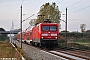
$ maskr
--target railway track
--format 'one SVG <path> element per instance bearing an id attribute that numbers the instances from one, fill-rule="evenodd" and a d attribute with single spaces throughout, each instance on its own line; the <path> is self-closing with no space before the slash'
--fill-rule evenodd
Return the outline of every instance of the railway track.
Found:
<path id="1" fill-rule="evenodd" d="M 90 60 L 90 51 L 86 50 L 85 51 L 77 49 L 71 48 L 72 49 L 68 48 L 61 48 L 63 49 L 60 48 L 59 50 L 47 51 L 48 52 L 52 54 L 54 54 L 58 56 L 62 57 L 68 60 Z M 64 50 L 66 51 L 63 51 Z"/>
<path id="2" fill-rule="evenodd" d="M 78 50 L 77 49 L 75 50 L 75 49 L 71 49 L 70 51 L 68 48 L 66 48 L 66 51 L 65 48 L 63 49 L 63 48 L 62 49 L 60 48 L 59 50 L 52 50 L 51 52 L 50 50 L 46 50 L 45 48 L 44 51 L 48 52 L 49 53 L 53 54 L 53 55 L 57 56 L 63 59 L 65 59 L 65 60 L 90 60 L 90 56 L 89 55 L 90 55 L 90 51 L 82 51 L 82 50 Z M 43 50 L 42 48 L 39 48 L 40 50 Z M 82 52 L 84 55 L 81 55 Z M 35 48 L 38 48 L 38 47 L 36 47 L 34 46 Z M 63 51 L 64 49 L 65 51 Z M 60 49 L 61 49 L 61 50 Z M 73 50 L 74 50 L 74 51 Z"/>
<path id="3" fill-rule="evenodd" d="M 45 49 L 35 46 L 33 46 L 29 44 L 24 44 L 30 46 L 31 46 L 35 48 L 39 49 L 39 51 L 43 51 L 41 52 L 46 53 L 55 57 L 61 58 L 61 60 L 90 60 L 90 51 L 84 51 L 76 49 L 75 51 L 75 49 L 61 48 L 57 47 L 59 48 L 52 50 Z"/>
<path id="4" fill-rule="evenodd" d="M 70 58 L 70 60 L 90 60 L 90 58 L 82 55 L 72 53 L 64 51 L 55 51 L 55 53 L 61 54 Z M 54 52 L 53 50 L 52 52 Z"/>
<path id="5" fill-rule="evenodd" d="M 67 50 L 67 52 L 71 52 L 72 53 L 81 55 L 85 56 L 90 57 L 90 51 L 86 51 L 78 50 L 71 51 L 73 50 L 69 51 L 71 50 Z"/>
<path id="6" fill-rule="evenodd" d="M 59 49 L 59 50 L 46 51 L 52 54 L 63 58 L 65 58 L 64 60 L 90 60 L 90 56 L 86 56 L 87 54 L 90 55 L 89 53 L 90 53 L 89 51 L 88 52 L 87 51 L 75 50 L 75 51 L 72 51 L 72 50 L 65 50 L 65 49 L 63 49 L 61 50 Z M 81 55 L 82 52 L 86 55 Z M 65 50 L 64 52 L 63 50 Z M 76 53 L 78 51 L 78 53 Z M 79 51 L 80 51 L 80 52 Z"/>
<path id="7" fill-rule="evenodd" d="M 89 60 L 87 58 L 77 57 L 77 55 L 72 55 L 68 53 L 64 52 L 51 51 L 49 52 L 51 53 L 64 58 L 68 60 Z"/>

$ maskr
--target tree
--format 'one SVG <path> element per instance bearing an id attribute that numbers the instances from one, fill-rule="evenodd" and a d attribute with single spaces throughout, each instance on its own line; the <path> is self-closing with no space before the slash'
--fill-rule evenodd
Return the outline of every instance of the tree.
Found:
<path id="1" fill-rule="evenodd" d="M 0 34 L 0 40 L 6 40 L 7 38 L 7 34 Z M 0 31 L 5 31 L 5 29 L 4 28 L 0 28 Z"/>
<path id="2" fill-rule="evenodd" d="M 40 11 L 38 13 L 39 16 L 37 16 L 37 20 L 36 18 L 35 23 L 39 23 L 44 21 L 44 19 L 51 19 L 49 20 L 53 23 L 58 23 L 60 26 L 60 18 L 61 16 L 58 6 L 57 7 L 55 2 L 51 4 L 50 3 L 46 3 L 44 4 L 40 7 Z M 29 24 L 32 22 L 31 20 Z"/>
<path id="3" fill-rule="evenodd" d="M 1 28 L 0 27 L 0 31 L 5 31 L 5 29 Z"/>
<path id="4" fill-rule="evenodd" d="M 35 23 L 35 19 L 31 19 L 31 21 L 29 23 L 32 27 Z"/>
<path id="5" fill-rule="evenodd" d="M 85 33 L 86 28 L 86 24 L 81 24 L 80 26 L 82 34 L 84 31 Z"/>
<path id="6" fill-rule="evenodd" d="M 88 33 L 90 33 L 90 30 L 85 31 Z"/>

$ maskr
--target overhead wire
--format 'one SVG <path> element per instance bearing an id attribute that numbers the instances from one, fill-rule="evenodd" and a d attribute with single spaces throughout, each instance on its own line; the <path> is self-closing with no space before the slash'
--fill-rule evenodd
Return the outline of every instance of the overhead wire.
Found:
<path id="1" fill-rule="evenodd" d="M 59 3 L 56 4 L 58 4 L 62 2 L 64 1 L 62 0 L 59 2 L 58 1 L 60 0 L 55 1 Z M 44 9 L 43 12 L 45 11 Z M 46 13 L 47 15 L 47 12 Z"/>
<path id="2" fill-rule="evenodd" d="M 27 20 L 33 16 L 36 14 L 34 14 L 28 17 L 22 21 L 23 23 L 26 19 Z"/>
<path id="3" fill-rule="evenodd" d="M 82 8 L 71 13 L 68 15 L 71 15 L 75 13 L 83 10 L 90 7 L 90 6 L 85 6 L 87 7 Z M 81 4 L 80 5 L 82 5 L 86 3 L 89 3 L 90 1 L 90 0 L 87 1 Z M 77 7 L 76 5 L 75 7 L 71 7 L 73 8 Z M 78 5 L 78 6 L 79 6 L 79 5 Z"/>
<path id="4" fill-rule="evenodd" d="M 87 1 L 77 6 L 71 8 L 71 9 L 75 8 L 79 6 L 90 2 L 90 0 Z M 70 10 L 69 8 L 68 10 Z"/>
<path id="5" fill-rule="evenodd" d="M 75 5 L 82 2 L 84 0 L 81 0 L 71 5 L 67 6 L 68 8 L 73 6 L 74 5 Z"/>
<path id="6" fill-rule="evenodd" d="M 85 7 L 76 11 L 72 12 L 74 13 L 68 14 L 70 15 L 80 11 L 90 7 L 90 6 L 86 6 L 88 7 Z"/>
<path id="7" fill-rule="evenodd" d="M 73 6 L 80 3 L 84 1 L 85 0 L 81 0 L 77 2 L 68 6 L 67 7 L 67 8 L 72 8 L 70 7 L 75 8 Z M 90 7 L 90 6 L 87 6 L 83 8 L 73 12 L 70 14 L 67 15 L 71 15 L 75 13 L 83 10 Z M 82 4 L 88 3 L 90 0 L 87 1 Z M 67 9 L 63 9 L 61 12 L 66 10 Z M 82 5 L 81 3 L 80 5 Z M 75 7 L 77 7 L 76 5 Z M 79 6 L 79 5 L 78 4 L 78 6 Z M 68 10 L 69 10 L 70 9 L 68 9 Z M 64 15 L 64 17 L 65 17 L 65 16 Z"/>
<path id="8" fill-rule="evenodd" d="M 19 9 L 16 16 L 14 20 L 16 20 L 16 18 L 17 18 L 20 11 L 20 9 Z"/>
<path id="9" fill-rule="evenodd" d="M 15 18 L 15 21 L 20 11 L 20 7 L 18 11 L 18 12 Z M 21 8 L 21 4 L 22 6 L 24 0 L 22 0 L 22 1 L 20 5 Z"/>
<path id="10" fill-rule="evenodd" d="M 67 6 L 67 8 L 73 7 L 75 5 L 82 2 L 84 0 L 81 0 L 71 5 Z M 66 9 L 61 10 L 64 11 Z"/>
<path id="11" fill-rule="evenodd" d="M 67 15 L 71 15 L 78 12 L 90 7 L 90 6 L 86 6 L 86 7 L 77 10 Z M 78 1 L 77 3 L 74 4 L 72 4 L 73 6 L 83 1 L 83 0 Z M 90 0 L 89 0 L 83 3 L 83 4 L 79 4 L 82 5 L 89 2 Z M 77 7 L 77 6 L 74 7 L 72 7 L 72 10 L 73 8 Z M 68 9 L 70 6 L 67 7 Z M 80 6 L 78 5 L 78 6 Z M 69 9 L 68 10 L 69 10 Z"/>
<path id="12" fill-rule="evenodd" d="M 61 1 L 56 4 L 58 4 L 64 1 L 65 0 L 61 0 Z"/>
<path id="13" fill-rule="evenodd" d="M 55 4 L 58 4 L 64 1 L 65 0 L 61 0 L 60 2 L 58 2 L 59 1 L 59 0 L 56 1 L 57 3 Z M 47 10 L 46 15 L 48 12 Z M 45 10 L 44 9 L 44 11 L 45 11 Z"/>
<path id="14" fill-rule="evenodd" d="M 20 5 L 19 9 L 14 20 L 16 20 L 19 14 L 21 5 L 22 5 L 24 0 L 22 0 L 21 4 Z"/>

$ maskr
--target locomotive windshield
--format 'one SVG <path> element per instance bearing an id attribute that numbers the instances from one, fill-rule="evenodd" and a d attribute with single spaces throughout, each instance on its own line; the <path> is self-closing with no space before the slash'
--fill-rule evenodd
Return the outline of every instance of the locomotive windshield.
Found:
<path id="1" fill-rule="evenodd" d="M 56 26 L 50 26 L 50 31 L 56 31 Z"/>
<path id="2" fill-rule="evenodd" d="M 45 31 L 49 31 L 49 26 L 42 26 L 42 30 Z"/>
<path id="3" fill-rule="evenodd" d="M 56 31 L 56 26 L 42 26 L 42 30 L 45 31 Z"/>

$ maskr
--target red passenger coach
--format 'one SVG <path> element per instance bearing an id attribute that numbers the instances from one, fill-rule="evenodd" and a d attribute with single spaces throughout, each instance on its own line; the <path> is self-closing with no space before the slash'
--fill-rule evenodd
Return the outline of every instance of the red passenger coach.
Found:
<path id="1" fill-rule="evenodd" d="M 25 42 L 26 40 L 26 35 L 24 31 L 22 34 L 22 41 Z"/>
<path id="2" fill-rule="evenodd" d="M 22 32 L 22 42 L 25 42 L 26 40 L 26 36 L 25 32 Z M 19 32 L 17 38 L 17 40 L 21 41 L 21 32 Z"/>
<path id="3" fill-rule="evenodd" d="M 17 39 L 19 42 L 20 38 L 20 31 L 17 36 Z"/>
<path id="4" fill-rule="evenodd" d="M 22 42 L 29 43 L 29 45 L 32 41 L 32 30 L 27 30 L 29 31 L 25 30 L 26 31 L 22 32 Z M 19 32 L 17 36 L 17 40 L 21 41 L 21 32 Z"/>
<path id="5" fill-rule="evenodd" d="M 58 45 L 58 31 L 59 33 L 58 24 L 56 23 L 41 23 L 39 24 L 34 27 L 33 26 L 32 33 L 32 42 L 34 45 L 47 46 L 53 46 L 51 47 L 56 46 Z"/>
<path id="6" fill-rule="evenodd" d="M 32 41 L 32 30 L 28 31 L 26 33 L 26 42 L 29 43 Z"/>

